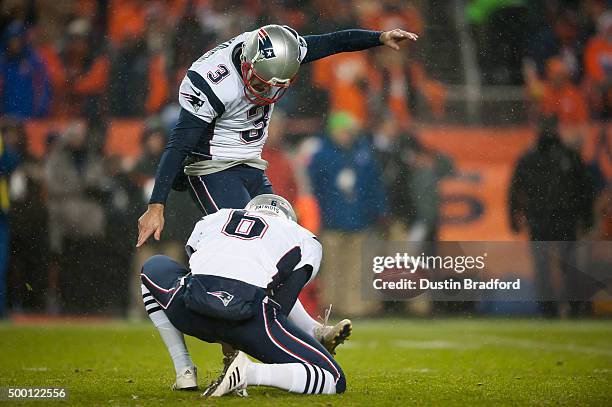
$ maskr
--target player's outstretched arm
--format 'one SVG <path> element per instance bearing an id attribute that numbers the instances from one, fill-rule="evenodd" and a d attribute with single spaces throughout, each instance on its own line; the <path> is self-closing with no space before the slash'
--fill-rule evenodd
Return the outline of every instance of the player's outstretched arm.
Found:
<path id="1" fill-rule="evenodd" d="M 390 31 L 374 31 L 358 29 L 350 29 L 327 34 L 303 36 L 308 50 L 302 63 L 312 62 L 317 60 L 337 53 L 357 51 L 363 50 L 377 46 L 384 45 L 388 46 L 398 51 L 401 43 L 407 40 L 417 41 L 419 35 L 399 29 L 395 29 Z"/>
<path id="2" fill-rule="evenodd" d="M 418 39 L 418 35 L 414 33 L 408 32 L 401 29 L 394 29 L 394 30 L 383 32 L 380 36 L 380 42 L 385 45 L 396 50 L 400 50 L 400 44 L 405 41 L 408 40 L 416 41 Z"/>
<path id="3" fill-rule="evenodd" d="M 200 137 L 206 130 L 209 124 L 194 116 L 182 108 L 178 122 L 172 132 L 161 159 L 157 170 L 154 189 L 146 212 L 139 218 L 138 225 L 139 233 L 136 247 L 140 247 L 153 235 L 156 240 L 160 240 L 164 225 L 164 218 L 163 213 L 166 200 L 175 178 L 182 168 L 183 161 L 187 155 L 196 145 Z"/>

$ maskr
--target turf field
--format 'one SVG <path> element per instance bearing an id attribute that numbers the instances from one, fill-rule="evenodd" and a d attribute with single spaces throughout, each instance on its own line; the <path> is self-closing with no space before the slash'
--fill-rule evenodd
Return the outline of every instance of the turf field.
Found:
<path id="1" fill-rule="evenodd" d="M 251 388 L 247 399 L 227 397 L 206 405 L 353 405 L 558 405 L 612 405 L 612 321 L 453 320 L 400 320 L 356 321 L 352 340 L 339 349 L 338 359 L 347 374 L 348 391 L 342 396 L 300 396 L 266 388 Z M 0 325 L 0 386 L 62 386 L 70 390 L 70 405 L 124 406 L 129 405 L 203 405 L 198 393 L 171 392 L 173 369 L 156 331 L 148 324 L 109 323 L 93 325 L 16 326 L 8 324 Z M 188 344 L 200 371 L 200 383 L 205 384 L 221 370 L 221 358 L 218 346 L 189 340 Z M 37 400 L 34 405 L 48 404 Z"/>

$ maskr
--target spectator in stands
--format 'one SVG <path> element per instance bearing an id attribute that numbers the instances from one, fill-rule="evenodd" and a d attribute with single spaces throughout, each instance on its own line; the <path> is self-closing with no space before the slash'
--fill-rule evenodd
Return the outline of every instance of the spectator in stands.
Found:
<path id="1" fill-rule="evenodd" d="M 66 70 L 64 64 L 55 44 L 49 41 L 49 39 L 40 36 L 41 31 L 35 28 L 36 50 L 39 55 L 48 75 L 52 97 L 50 101 L 49 112 L 49 116 L 54 117 L 65 115 L 73 113 L 66 107 L 67 95 L 67 90 L 69 85 Z"/>
<path id="2" fill-rule="evenodd" d="M 176 75 L 171 79 L 177 88 L 185 74 L 185 72 L 197 58 L 203 54 L 205 50 L 212 48 L 212 44 L 216 44 L 216 37 L 211 33 L 205 33 L 197 18 L 195 1 L 188 1 L 184 11 L 176 26 L 172 40 L 173 62 L 172 68 Z M 183 41 L 188 37 L 191 41 Z"/>
<path id="3" fill-rule="evenodd" d="M 10 239 L 9 232 L 9 207 L 10 203 L 9 196 L 9 178 L 20 162 L 20 156 L 11 146 L 6 143 L 3 132 L 0 136 L 0 319 L 5 318 L 5 311 L 7 296 L 7 272 L 8 268 Z"/>
<path id="4" fill-rule="evenodd" d="M 420 143 L 418 138 L 412 138 L 413 150 L 409 160 L 411 170 L 409 184 L 415 209 L 414 217 L 411 227 L 412 240 L 417 240 L 418 235 L 426 242 L 437 242 L 440 225 L 440 208 L 441 204 L 440 183 L 443 179 L 454 174 L 454 166 L 452 160 L 447 156 L 436 151 L 432 150 Z"/>
<path id="5" fill-rule="evenodd" d="M 104 44 L 97 44 L 95 48 L 91 42 L 92 28 L 89 22 L 83 19 L 77 19 L 69 25 L 65 49 L 62 54 L 68 84 L 67 97 L 64 105 L 69 111 L 70 115 L 85 118 L 96 124 L 105 117 L 106 107 L 104 98 L 109 79 L 109 60 L 104 49 Z"/>
<path id="6" fill-rule="evenodd" d="M 526 0 L 472 0 L 466 8 L 467 18 L 473 30 L 478 49 L 479 64 L 485 84 L 502 85 L 514 85 L 522 83 L 522 77 L 520 67 L 526 50 L 528 37 L 525 28 L 527 21 L 527 10 L 525 6 Z"/>
<path id="7" fill-rule="evenodd" d="M 11 246 L 9 268 L 9 303 L 13 310 L 32 309 L 43 310 L 47 285 L 48 257 L 48 243 L 44 236 L 41 239 L 41 225 L 47 225 L 47 212 L 43 169 L 41 161 L 30 154 L 27 148 L 27 139 L 23 124 L 18 121 L 4 118 L 0 127 L 5 143 L 17 152 L 21 158 L 21 162 L 11 175 L 9 188 L 11 200 L 10 218 Z M 31 248 L 36 241 L 36 255 L 32 255 Z"/>
<path id="8" fill-rule="evenodd" d="M 32 39 L 41 58 L 47 70 L 52 87 L 52 103 L 50 109 L 50 115 L 56 117 L 80 113 L 77 109 L 68 109 L 66 105 L 71 102 L 67 97 L 67 92 L 70 86 L 67 70 L 61 53 L 71 47 L 72 38 L 69 38 L 67 31 L 76 29 L 71 23 L 78 21 L 79 29 L 83 30 L 83 21 L 86 27 L 90 27 L 91 31 L 87 36 L 88 42 L 100 45 L 105 44 L 106 25 L 104 19 L 107 4 L 94 0 L 82 0 L 77 2 L 36 2 L 36 9 L 37 23 L 30 31 Z"/>
<path id="9" fill-rule="evenodd" d="M 241 32 L 239 27 L 243 27 L 248 24 L 252 30 L 259 25 L 254 21 L 256 16 L 252 16 L 244 20 L 241 20 L 242 14 L 247 14 L 250 9 L 261 7 L 266 7 L 253 4 L 248 6 L 243 3 L 239 6 L 233 9 L 232 12 L 228 12 L 228 3 L 224 0 L 209 0 L 199 5 L 197 12 L 200 24 L 206 32 L 206 37 L 211 38 L 214 42 L 210 44 L 216 44 L 222 39 L 230 38 L 237 35 Z M 284 9 L 287 7 L 284 3 L 282 7 L 276 7 L 276 9 Z M 276 23 L 284 20 L 275 20 Z"/>
<path id="10" fill-rule="evenodd" d="M 553 57 L 546 63 L 546 83 L 544 84 L 542 104 L 542 114 L 546 116 L 557 116 L 560 125 L 569 126 L 580 126 L 585 124 L 589 118 L 588 109 L 581 92 L 571 81 L 569 70 L 561 58 Z"/>
<path id="11" fill-rule="evenodd" d="M 294 206 L 298 194 L 296 179 L 291 161 L 285 149 L 284 142 L 287 120 L 284 112 L 275 109 L 275 114 L 271 120 L 268 129 L 268 137 L 263 152 L 263 157 L 269 164 L 266 174 L 274 186 L 274 192 L 284 197 Z"/>
<path id="12" fill-rule="evenodd" d="M 113 155 L 105 160 L 107 177 L 104 189 L 102 202 L 104 207 L 107 221 L 105 227 L 105 243 L 98 249 L 99 256 L 103 256 L 108 278 L 117 283 L 114 290 L 108 292 L 106 304 L 111 307 L 105 310 L 117 314 L 124 314 L 128 306 L 132 273 L 129 266 L 135 250 L 131 242 L 135 237 L 131 232 L 125 230 L 125 226 L 137 221 L 137 211 L 141 198 L 139 189 L 133 184 L 133 180 L 124 164 L 126 161 L 119 156 Z"/>
<path id="13" fill-rule="evenodd" d="M 405 58 L 405 56 L 398 53 L 391 53 L 384 50 L 377 50 L 375 60 L 380 73 L 381 84 L 376 88 L 379 104 L 374 108 L 378 116 L 383 115 L 392 115 L 394 119 L 404 128 L 408 127 L 411 118 L 410 107 L 410 98 L 408 70 L 408 63 Z"/>
<path id="14" fill-rule="evenodd" d="M 347 112 L 357 119 L 362 126 L 367 124 L 369 109 L 370 94 L 376 89 L 380 89 L 380 77 L 377 71 L 371 66 L 366 53 L 341 53 L 318 61 L 313 64 L 312 78 L 314 85 L 328 92 L 330 111 L 342 111 Z"/>
<path id="15" fill-rule="evenodd" d="M 593 112 L 595 116 L 603 120 L 611 119 L 612 115 L 612 10 L 602 15 L 598 21 L 598 31 L 597 35 L 591 38 L 586 45 L 584 56 L 585 72 L 585 78 Z"/>
<path id="16" fill-rule="evenodd" d="M 598 29 L 597 34 L 588 41 L 585 51 L 585 65 L 587 78 L 593 80 L 598 83 L 600 83 L 608 79 L 612 71 L 612 42 L 612 12 L 607 12 L 600 17 L 598 21 Z"/>
<path id="17" fill-rule="evenodd" d="M 377 116 L 391 114 L 403 130 L 408 129 L 413 114 L 418 115 L 421 120 L 428 119 L 442 120 L 445 112 L 446 90 L 442 84 L 428 77 L 422 62 L 415 60 L 408 60 L 405 55 L 389 52 L 381 49 L 376 51 L 375 58 L 380 83 L 375 82 L 372 88 L 377 97 L 371 98 L 379 103 L 371 103 L 371 107 Z"/>
<path id="18" fill-rule="evenodd" d="M 557 303 L 552 299 L 557 298 L 552 288 L 551 264 L 552 256 L 551 249 L 556 248 L 559 252 L 563 274 L 565 294 L 570 301 L 571 312 L 576 315 L 586 311 L 584 302 L 579 301 L 583 293 L 585 280 L 577 270 L 575 243 L 580 233 L 588 229 L 593 224 L 593 208 L 594 192 L 588 169 L 577 152 L 565 146 L 559 138 L 556 119 L 550 118 L 542 121 L 536 146 L 521 157 L 518 162 L 513 174 L 509 193 L 510 223 L 513 230 L 518 233 L 524 218 L 532 241 L 532 249 L 536 273 L 535 278 L 540 300 L 539 305 L 542 316 L 553 317 L 558 314 Z"/>
<path id="19" fill-rule="evenodd" d="M 355 117 L 345 112 L 335 112 L 330 115 L 328 123 L 328 137 L 321 138 L 319 149 L 314 155 L 308 169 L 313 192 L 319 203 L 322 215 L 323 231 L 321 235 L 322 243 L 326 251 L 321 274 L 324 301 L 333 302 L 339 313 L 356 316 L 370 314 L 376 310 L 375 305 L 361 299 L 361 251 L 369 229 L 374 226 L 387 215 L 386 195 L 379 166 L 368 140 L 360 135 L 360 127 Z M 338 280 L 338 270 L 343 278 Z"/>
<path id="20" fill-rule="evenodd" d="M 101 193 L 108 183 L 103 162 L 100 157 L 88 149 L 87 130 L 83 125 L 74 122 L 54 144 L 45 164 L 45 177 L 48 190 L 48 228 L 50 248 L 53 255 L 59 260 L 60 276 L 60 285 L 67 308 L 77 312 L 82 308 L 88 309 L 92 299 L 99 299 L 102 303 L 104 293 L 95 287 L 101 287 L 106 275 L 107 270 L 96 254 L 104 236 L 106 221 L 104 210 L 101 203 L 103 197 Z M 80 283 L 77 288 L 73 283 L 77 278 Z M 76 270 L 74 264 L 80 265 Z"/>
<path id="21" fill-rule="evenodd" d="M 26 29 L 21 22 L 15 21 L 8 26 L 3 34 L 1 42 L 2 46 L 0 53 L 0 114 L 9 115 L 22 119 L 43 117 L 47 115 L 51 94 L 47 72 L 38 55 L 31 47 L 28 41 Z"/>
<path id="22" fill-rule="evenodd" d="M 536 113 L 540 116 L 554 116 L 558 118 L 562 133 L 562 138 L 566 144 L 577 147 L 581 145 L 581 141 L 586 137 L 589 114 L 587 103 L 580 89 L 572 82 L 568 68 L 560 57 L 553 57 L 546 62 L 546 76 L 544 81 L 540 80 L 534 70 L 526 73 L 526 81 L 529 94 L 536 106 Z"/>
<path id="23" fill-rule="evenodd" d="M 572 82 L 577 83 L 581 80 L 583 72 L 583 54 L 585 33 L 581 32 L 576 11 L 569 9 L 563 9 L 552 12 L 551 21 L 542 28 L 538 25 L 535 29 L 540 29 L 532 40 L 529 41 L 528 57 L 535 65 L 538 75 L 543 76 L 546 74 L 548 60 L 554 57 L 560 59 L 568 71 L 569 77 Z"/>
<path id="24" fill-rule="evenodd" d="M 609 0 L 586 0 L 579 3 L 583 10 L 586 18 L 584 25 L 585 38 L 589 38 L 597 34 L 597 24 L 600 17 L 605 13 L 609 11 L 612 6 Z"/>
<path id="25" fill-rule="evenodd" d="M 440 209 L 441 201 L 439 189 L 440 181 L 454 173 L 454 167 L 450 158 L 423 145 L 414 134 L 404 132 L 391 117 L 383 120 L 374 137 L 374 143 L 379 155 L 379 160 L 382 164 L 385 183 L 389 196 L 390 209 L 395 219 L 404 226 L 395 230 L 407 229 L 407 235 L 395 234 L 396 239 L 432 242 L 438 240 L 438 233 L 440 225 Z"/>
<path id="26" fill-rule="evenodd" d="M 118 47 L 123 41 L 142 36 L 145 32 L 146 18 L 146 11 L 147 1 L 143 0 L 110 0 L 108 7 L 108 13 L 109 17 L 108 24 L 108 35 L 113 47 Z"/>
<path id="27" fill-rule="evenodd" d="M 0 3 L 0 32 L 4 32 L 7 26 L 17 21 L 29 26 L 36 20 L 35 6 L 32 1 L 14 0 L 5 0 Z"/>
<path id="28" fill-rule="evenodd" d="M 131 176 L 134 184 L 140 191 L 142 202 L 146 202 L 145 197 L 147 200 L 152 190 L 154 177 L 159 159 L 164 149 L 166 142 L 166 133 L 161 123 L 154 119 L 150 119 L 145 122 L 145 126 L 141 140 L 142 149 L 142 153 L 134 168 L 131 172 Z"/>
<path id="29" fill-rule="evenodd" d="M 332 32 L 337 30 L 348 29 L 355 26 L 355 22 L 359 20 L 354 7 L 346 7 L 346 3 L 342 0 L 312 0 L 311 9 L 311 17 L 308 28 L 305 32 L 323 33 L 328 32 Z M 342 12 L 337 11 L 342 10 Z"/>
<path id="30" fill-rule="evenodd" d="M 113 117 L 140 117 L 150 114 L 158 113 L 167 101 L 169 93 L 169 83 L 167 78 L 165 57 L 163 53 L 163 36 L 158 35 L 153 28 L 161 26 L 160 14 L 152 13 L 147 21 L 147 36 L 136 32 L 131 36 L 126 36 L 120 44 L 112 61 L 110 79 L 110 111 Z"/>
<path id="31" fill-rule="evenodd" d="M 386 0 L 382 1 L 371 2 L 366 6 L 359 7 L 355 10 L 359 15 L 362 26 L 371 29 L 385 31 L 398 27 L 410 27 L 410 31 L 422 36 L 424 29 L 424 24 L 422 16 L 416 1 L 412 0 Z M 412 47 L 419 44 L 415 43 L 409 45 Z"/>
<path id="32" fill-rule="evenodd" d="M 415 212 L 415 205 L 410 187 L 411 170 L 409 160 L 413 153 L 412 137 L 404 132 L 395 118 L 387 114 L 379 123 L 374 132 L 373 143 L 378 160 L 381 165 L 383 181 L 388 194 L 388 201 L 390 214 L 394 222 L 391 229 L 391 240 L 407 240 L 407 230 L 413 221 Z"/>

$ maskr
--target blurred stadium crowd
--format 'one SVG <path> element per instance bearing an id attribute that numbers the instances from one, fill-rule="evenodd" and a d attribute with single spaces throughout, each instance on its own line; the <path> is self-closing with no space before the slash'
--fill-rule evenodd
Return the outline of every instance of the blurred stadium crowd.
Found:
<path id="1" fill-rule="evenodd" d="M 205 51 L 237 34 L 267 23 L 286 23 L 302 34 L 327 32 L 356 27 L 383 30 L 399 27 L 425 35 L 428 23 L 425 13 L 437 2 L 389 0 L 232 1 L 206 0 L 65 0 L 5 0 L 0 3 L 0 107 L 2 139 L 0 165 L 0 294 L 0 303 L 7 301 L 10 311 L 93 312 L 140 315 L 136 272 L 146 257 L 158 251 L 182 259 L 183 243 L 199 213 L 187 194 L 173 193 L 168 201 L 163 239 L 135 252 L 136 219 L 146 207 L 159 157 L 178 114 L 177 88 L 189 65 Z M 335 291 L 332 273 L 321 273 L 322 285 L 340 312 L 367 315 L 374 309 L 359 298 L 360 249 L 372 231 L 393 239 L 437 240 L 441 221 L 439 183 L 457 172 L 452 158 L 424 144 L 418 136 L 418 123 L 445 121 L 449 91 L 426 62 L 427 49 L 435 48 L 425 37 L 400 54 L 380 47 L 368 52 L 340 54 L 303 67 L 296 84 L 276 106 L 264 154 L 275 191 L 293 201 L 305 226 L 321 234 L 328 261 L 324 268 L 346 270 L 344 277 L 355 289 Z M 588 126 L 608 121 L 612 107 L 612 15 L 607 1 L 588 0 L 583 2 L 500 0 L 473 0 L 464 10 L 477 51 L 480 74 L 484 85 L 523 85 L 532 123 L 543 123 L 540 133 L 560 140 L 568 154 L 579 148 Z M 595 171 L 593 197 L 570 209 L 577 219 L 591 225 L 597 204 L 610 214 L 610 179 Z M 525 185 L 513 183 L 510 217 L 517 229 L 528 204 L 518 198 Z M 548 240 L 575 240 L 563 230 Z M 578 158 L 576 171 L 594 172 Z"/>

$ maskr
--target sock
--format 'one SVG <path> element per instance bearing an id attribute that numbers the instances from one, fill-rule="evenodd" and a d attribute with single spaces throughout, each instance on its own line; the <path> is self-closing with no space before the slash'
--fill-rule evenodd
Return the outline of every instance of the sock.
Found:
<path id="1" fill-rule="evenodd" d="M 314 338 L 314 329 L 321 326 L 321 324 L 311 317 L 298 299 L 291 310 L 288 316 L 288 319 L 300 328 Z"/>
<path id="2" fill-rule="evenodd" d="M 194 366 L 186 346 L 182 332 L 176 329 L 169 320 L 165 313 L 154 299 L 147 288 L 141 284 L 142 293 L 146 311 L 154 325 L 158 330 L 169 352 L 173 362 L 176 374 L 178 375 L 183 372 L 186 368 L 190 368 Z"/>
<path id="3" fill-rule="evenodd" d="M 247 369 L 247 386 L 270 386 L 286 390 L 293 393 L 314 394 L 336 394 L 336 388 L 333 375 L 328 371 L 317 366 L 298 363 L 276 364 L 250 363 Z"/>

